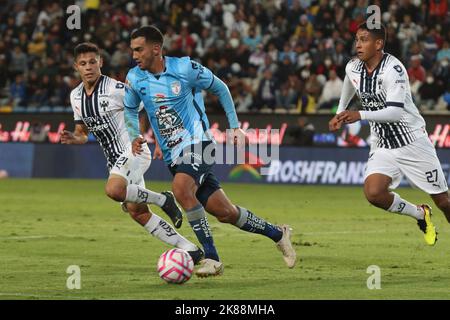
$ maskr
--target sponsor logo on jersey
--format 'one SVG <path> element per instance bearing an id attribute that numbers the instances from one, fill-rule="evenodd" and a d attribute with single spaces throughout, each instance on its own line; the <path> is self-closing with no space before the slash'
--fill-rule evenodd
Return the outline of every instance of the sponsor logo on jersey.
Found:
<path id="1" fill-rule="evenodd" d="M 385 106 L 384 102 L 374 101 L 362 101 L 361 104 L 362 106 L 365 110 L 378 109 L 384 108 Z"/>
<path id="2" fill-rule="evenodd" d="M 96 131 L 100 131 L 104 130 L 109 127 L 108 123 L 104 123 L 101 119 L 102 118 L 94 117 L 87 117 L 83 118 L 83 120 L 86 125 L 87 126 L 89 131 L 93 132 Z"/>
<path id="3" fill-rule="evenodd" d="M 157 93 L 152 99 L 154 103 L 163 103 L 167 102 L 166 96 L 165 95 L 161 93 Z"/>
<path id="4" fill-rule="evenodd" d="M 161 106 L 155 113 L 157 120 L 159 130 L 160 134 L 163 138 L 167 140 L 167 147 L 171 148 L 178 144 L 182 141 L 182 137 L 176 137 L 176 134 L 180 132 L 184 129 L 181 118 L 175 110 L 166 106 Z"/>

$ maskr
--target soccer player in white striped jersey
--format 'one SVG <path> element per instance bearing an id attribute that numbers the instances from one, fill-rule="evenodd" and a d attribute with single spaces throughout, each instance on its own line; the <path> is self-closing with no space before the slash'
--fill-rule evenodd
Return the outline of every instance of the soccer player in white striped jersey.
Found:
<path id="1" fill-rule="evenodd" d="M 404 200 L 397 193 L 390 191 L 399 185 L 404 175 L 412 184 L 430 195 L 434 202 L 442 211 L 450 223 L 450 203 L 447 182 L 434 147 L 429 140 L 424 121 L 412 99 L 408 76 L 405 67 L 397 58 L 383 51 L 386 35 L 384 26 L 380 24 L 374 28 L 370 28 L 366 22 L 358 27 L 355 43 L 357 54 L 346 66 L 346 75 L 336 116 L 328 123 L 331 131 L 338 130 L 342 124 L 351 123 L 362 120 L 368 120 L 371 128 L 372 142 L 364 182 L 364 192 L 368 201 L 375 206 L 390 212 L 411 216 L 416 219 L 428 245 L 434 245 L 437 239 L 437 234 L 431 220 L 431 207 L 425 204 L 416 205 Z M 346 109 L 355 92 L 360 99 L 364 111 L 350 111 Z"/>
<path id="2" fill-rule="evenodd" d="M 124 121 L 124 105 L 125 85 L 121 82 L 101 74 L 102 61 L 97 45 L 90 43 L 81 43 L 74 49 L 74 67 L 83 81 L 71 93 L 70 97 L 74 114 L 75 126 L 75 132 L 64 131 L 61 135 L 61 144 L 83 144 L 87 142 L 89 132 L 93 133 L 103 150 L 110 175 L 105 188 L 106 194 L 112 199 L 122 203 L 122 207 L 133 219 L 147 230 L 153 236 L 170 245 L 180 248 L 189 252 L 195 262 L 199 262 L 203 255 L 202 250 L 179 234 L 163 219 L 149 210 L 147 204 L 154 204 L 162 208 L 169 216 L 177 228 L 181 226 L 182 214 L 175 202 L 173 194 L 169 192 L 157 193 L 145 188 L 144 174 L 149 167 L 151 162 L 150 150 L 145 145 L 144 150 L 140 155 L 134 156 L 131 152 L 131 145 Z"/>

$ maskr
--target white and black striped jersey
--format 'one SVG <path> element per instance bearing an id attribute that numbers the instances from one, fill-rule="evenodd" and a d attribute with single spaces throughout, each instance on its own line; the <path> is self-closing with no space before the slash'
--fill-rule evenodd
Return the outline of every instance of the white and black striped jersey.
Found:
<path id="1" fill-rule="evenodd" d="M 125 92 L 125 84 L 102 74 L 92 94 L 89 96 L 85 93 L 83 82 L 72 90 L 70 97 L 71 103 L 73 110 L 75 123 L 85 124 L 90 132 L 94 135 L 101 146 L 107 161 L 108 168 L 111 169 L 121 154 L 131 145 L 125 125 L 124 116 L 124 107 L 123 100 Z"/>
<path id="2" fill-rule="evenodd" d="M 343 90 L 339 107 L 346 108 L 354 94 L 356 92 L 361 101 L 362 107 L 365 111 L 375 111 L 383 109 L 387 107 L 394 107 L 403 108 L 403 114 L 400 120 L 396 122 L 383 122 L 369 121 L 372 135 L 375 139 L 376 146 L 382 148 L 395 149 L 409 144 L 421 137 L 426 136 L 425 122 L 414 103 L 411 94 L 408 75 L 404 66 L 396 57 L 385 52 L 381 61 L 371 74 L 368 73 L 363 61 L 355 57 L 347 63 Z"/>

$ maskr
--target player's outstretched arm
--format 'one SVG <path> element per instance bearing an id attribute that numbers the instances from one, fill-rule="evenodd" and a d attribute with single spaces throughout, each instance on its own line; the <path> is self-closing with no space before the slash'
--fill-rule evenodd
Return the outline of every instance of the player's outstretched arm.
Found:
<path id="1" fill-rule="evenodd" d="M 229 124 L 232 129 L 240 127 L 239 125 L 234 103 L 230 92 L 226 84 L 216 76 L 213 76 L 214 78 L 212 83 L 207 90 L 218 97 L 221 104 L 226 114 Z"/>
<path id="2" fill-rule="evenodd" d="M 125 104 L 124 113 L 124 117 L 126 128 L 128 132 L 129 137 L 132 144 L 132 151 L 133 155 L 140 154 L 142 151 L 142 144 L 147 143 L 140 133 L 139 126 L 139 112 L 138 107 L 134 108 L 127 107 Z"/>
<path id="3" fill-rule="evenodd" d="M 231 141 L 239 146 L 243 146 L 246 141 L 246 135 L 245 131 L 239 128 L 239 124 L 238 119 L 236 112 L 234 103 L 230 92 L 226 84 L 215 76 L 213 82 L 208 91 L 219 97 L 219 100 L 226 114 L 229 124 L 229 125 L 232 130 L 231 137 Z"/>
<path id="4" fill-rule="evenodd" d="M 230 92 L 226 84 L 212 73 L 212 71 L 196 62 L 192 60 L 188 62 L 190 67 L 186 67 L 186 75 L 188 80 L 192 87 L 193 87 L 205 90 L 215 95 L 219 98 L 220 103 L 226 114 L 232 132 L 231 137 L 232 141 L 240 145 L 245 144 L 246 135 L 244 131 L 240 129 L 234 103 Z"/>
<path id="5" fill-rule="evenodd" d="M 141 101 L 140 97 L 137 93 L 133 88 L 132 83 L 129 78 L 134 76 L 129 73 L 127 76 L 124 99 L 124 118 L 125 124 L 130 140 L 132 144 L 132 151 L 133 155 L 140 154 L 142 151 L 142 144 L 147 143 L 140 133 L 139 122 L 139 105 Z"/>
<path id="6" fill-rule="evenodd" d="M 76 131 L 72 132 L 66 130 L 62 131 L 61 135 L 61 139 L 60 139 L 62 144 L 83 144 L 87 142 L 88 140 L 88 128 L 83 124 L 76 124 L 75 126 L 75 130 Z"/>
<path id="7" fill-rule="evenodd" d="M 351 82 L 348 76 L 346 75 L 344 79 L 342 91 L 337 111 L 336 110 L 336 115 L 330 120 L 329 125 L 329 130 L 331 131 L 335 131 L 340 129 L 342 125 L 343 121 L 343 120 L 339 118 L 339 114 L 340 114 L 345 111 L 354 95 L 356 91 Z"/>

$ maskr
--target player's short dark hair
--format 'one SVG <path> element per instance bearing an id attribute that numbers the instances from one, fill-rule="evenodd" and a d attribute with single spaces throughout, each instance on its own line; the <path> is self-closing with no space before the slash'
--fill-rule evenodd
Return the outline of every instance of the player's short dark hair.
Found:
<path id="1" fill-rule="evenodd" d="M 96 54 L 96 55 L 100 55 L 100 51 L 97 45 L 93 43 L 88 42 L 84 42 L 77 45 L 74 49 L 74 60 L 76 61 L 79 55 L 86 53 L 92 52 Z"/>
<path id="2" fill-rule="evenodd" d="M 357 30 L 365 30 L 367 31 L 375 37 L 375 39 L 379 39 L 383 40 L 383 44 L 387 43 L 386 42 L 386 30 L 385 26 L 381 23 L 380 23 L 373 27 L 371 27 L 367 24 L 367 20 L 366 22 L 362 23 L 359 25 Z"/>
<path id="3" fill-rule="evenodd" d="M 135 39 L 139 37 L 144 37 L 146 40 L 146 42 L 151 42 L 159 44 L 162 46 L 164 41 L 164 37 L 161 31 L 156 27 L 152 25 L 148 25 L 150 26 L 144 26 L 139 28 L 132 32 L 131 37 L 131 39 Z"/>

